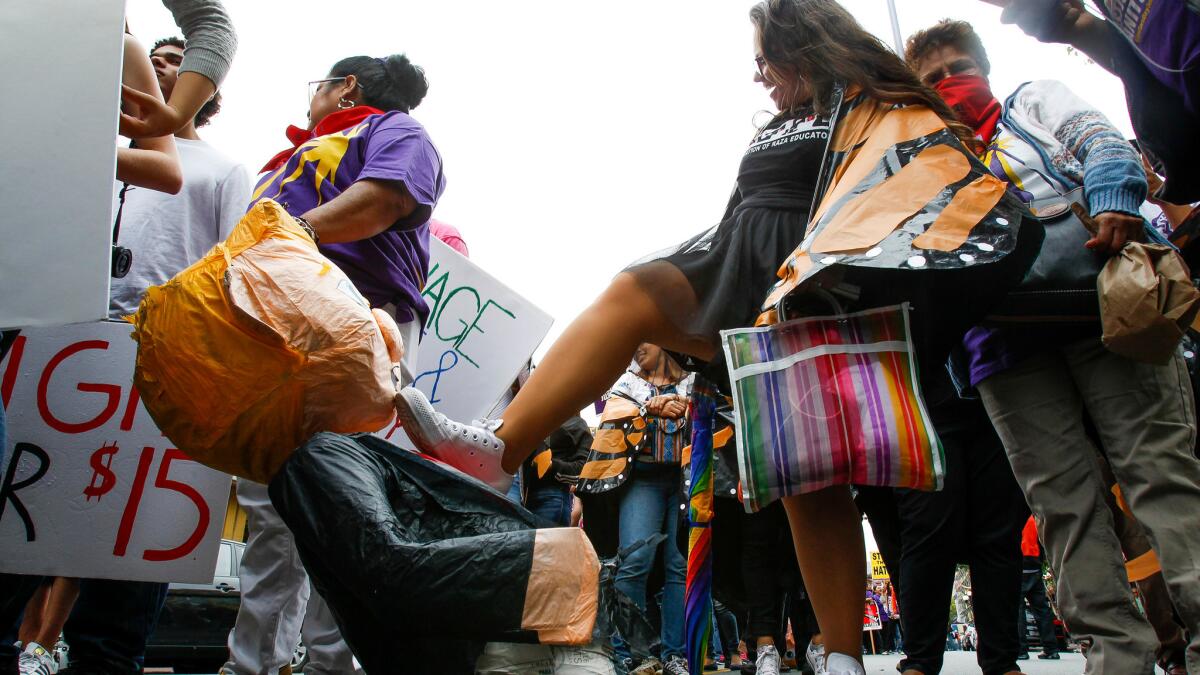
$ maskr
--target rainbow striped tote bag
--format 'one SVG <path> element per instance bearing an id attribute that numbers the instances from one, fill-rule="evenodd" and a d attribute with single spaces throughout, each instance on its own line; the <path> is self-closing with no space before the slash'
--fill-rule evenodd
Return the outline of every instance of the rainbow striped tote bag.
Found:
<path id="1" fill-rule="evenodd" d="M 733 392 L 737 450 L 742 485 L 748 510 L 756 510 L 779 498 L 814 491 L 839 483 L 937 490 L 942 486 L 945 468 L 943 451 L 920 394 L 908 317 L 908 303 L 848 314 L 796 319 L 769 326 L 721 331 Z"/>

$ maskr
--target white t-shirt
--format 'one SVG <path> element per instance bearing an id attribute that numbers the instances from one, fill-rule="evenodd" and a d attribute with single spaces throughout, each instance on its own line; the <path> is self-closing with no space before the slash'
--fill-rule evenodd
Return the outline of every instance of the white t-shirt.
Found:
<path id="1" fill-rule="evenodd" d="M 659 387 L 654 386 L 633 371 L 628 371 L 623 374 L 605 397 L 606 399 L 621 393 L 643 405 L 652 398 L 671 385 L 666 385 Z M 683 379 L 674 385 L 675 393 L 688 398 L 695 379 L 695 373 L 690 373 Z"/>
<path id="2" fill-rule="evenodd" d="M 225 239 L 244 214 L 250 197 L 251 183 L 246 169 L 225 156 L 203 141 L 175 138 L 183 175 L 183 188 L 175 195 L 132 186 L 127 190 L 119 235 L 119 243 L 133 251 L 132 267 L 126 277 L 111 281 L 109 319 L 118 319 L 135 312 L 148 287 L 162 284 L 198 260 L 216 244 Z"/>
<path id="3" fill-rule="evenodd" d="M 1140 207 L 1139 210 L 1142 216 L 1157 230 L 1166 237 L 1169 237 L 1173 228 L 1169 220 L 1161 207 L 1146 200 Z"/>

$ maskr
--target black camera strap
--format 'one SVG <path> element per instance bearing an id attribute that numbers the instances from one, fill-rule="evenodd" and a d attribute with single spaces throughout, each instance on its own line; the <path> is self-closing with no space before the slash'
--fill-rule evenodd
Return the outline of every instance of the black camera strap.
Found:
<path id="1" fill-rule="evenodd" d="M 128 182 L 124 182 L 118 194 L 118 208 L 113 226 L 112 242 L 114 246 L 118 244 L 120 228 L 125 201 L 126 193 L 131 187 Z"/>
<path id="2" fill-rule="evenodd" d="M 119 245 L 120 228 L 127 192 L 131 187 L 130 183 L 122 181 L 122 186 L 118 194 L 118 209 L 114 220 L 112 238 L 110 265 L 110 275 L 114 278 L 122 278 L 127 275 L 132 265 L 133 257 L 132 251 L 125 247 Z M 129 144 L 130 148 L 137 147 L 132 139 Z"/>
<path id="3" fill-rule="evenodd" d="M 122 186 L 118 194 L 118 209 L 115 218 L 113 227 L 112 244 L 116 246 L 119 240 L 119 234 L 126 194 L 131 187 L 128 182 L 122 182 Z M 132 149 L 136 147 L 136 141 L 131 138 L 128 147 Z"/>

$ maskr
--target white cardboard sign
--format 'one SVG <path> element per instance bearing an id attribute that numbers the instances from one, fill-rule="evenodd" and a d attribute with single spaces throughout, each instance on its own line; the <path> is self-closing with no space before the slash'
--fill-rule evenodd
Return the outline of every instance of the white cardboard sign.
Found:
<path id="1" fill-rule="evenodd" d="M 130 338 L 131 324 L 104 322 L 23 331 L 0 366 L 0 390 L 7 409 L 7 446 L 0 467 L 0 568 L 1 572 L 81 577 L 211 583 L 230 488 L 229 476 L 191 461 L 157 430 L 132 384 L 137 344 Z"/>
<path id="2" fill-rule="evenodd" d="M 0 119 L 5 124 L 4 159 L 0 164 L 0 243 L 0 318 L 0 328 L 53 325 L 100 320 L 105 316 L 108 303 L 118 109 L 121 74 L 124 1 L 37 0 L 0 2 L 0 89 L 9 93 L 0 97 Z M 16 94 L 34 82 L 48 83 L 34 95 Z M 70 26 L 70 39 L 64 39 L 63 28 Z"/>
<path id="3" fill-rule="evenodd" d="M 551 317 L 442 242 L 430 238 L 430 270 L 423 294 L 430 311 L 418 354 L 415 386 L 425 393 L 438 410 L 454 420 L 468 421 L 485 416 L 510 386 L 522 368 L 548 332 L 553 322 Z M 394 426 L 380 433 L 386 438 L 403 446 L 411 447 L 401 431 Z"/>

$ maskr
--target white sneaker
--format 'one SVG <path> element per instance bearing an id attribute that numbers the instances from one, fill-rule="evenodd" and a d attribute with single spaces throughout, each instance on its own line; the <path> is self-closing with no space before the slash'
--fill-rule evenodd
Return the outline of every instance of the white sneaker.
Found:
<path id="1" fill-rule="evenodd" d="M 690 675 L 687 660 L 678 655 L 671 655 L 663 664 L 662 671 L 662 675 Z"/>
<path id="2" fill-rule="evenodd" d="M 825 672 L 829 675 L 865 675 L 865 670 L 862 664 L 852 657 L 844 654 L 836 653 L 832 653 L 827 657 Z"/>
<path id="3" fill-rule="evenodd" d="M 19 675 L 54 675 L 58 669 L 56 664 L 48 651 L 37 642 L 29 642 L 19 656 Z"/>
<path id="4" fill-rule="evenodd" d="M 825 655 L 824 644 L 816 645 L 810 641 L 806 649 L 805 657 L 808 664 L 815 675 L 824 675 L 827 673 L 825 659 Z"/>
<path id="5" fill-rule="evenodd" d="M 758 646 L 756 649 L 755 671 L 756 675 L 780 675 L 781 659 L 778 651 L 774 644 Z"/>
<path id="6" fill-rule="evenodd" d="M 397 412 L 406 433 L 420 451 L 488 484 L 502 493 L 507 492 L 514 478 L 500 467 L 505 445 L 494 434 L 504 421 L 476 421 L 469 425 L 455 422 L 435 410 L 424 394 L 416 388 L 410 386 L 402 389 L 395 398 Z"/>

